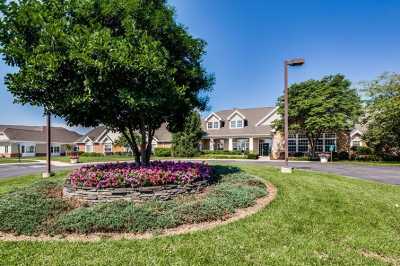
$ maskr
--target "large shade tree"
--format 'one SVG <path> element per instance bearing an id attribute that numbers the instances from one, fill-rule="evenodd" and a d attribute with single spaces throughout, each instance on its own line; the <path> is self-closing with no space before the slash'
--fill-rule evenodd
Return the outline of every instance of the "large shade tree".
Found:
<path id="1" fill-rule="evenodd" d="M 1 51 L 7 64 L 16 67 L 16 71 L 6 76 L 7 88 L 19 103 L 43 107 L 50 112 L 65 119 L 68 124 L 92 127 L 102 124 L 109 128 L 123 133 L 135 154 L 138 163 L 148 163 L 151 151 L 151 144 L 155 131 L 164 122 L 168 124 L 168 128 L 173 132 L 181 130 L 185 118 L 193 109 L 204 110 L 207 102 L 206 92 L 211 89 L 214 80 L 212 75 L 208 74 L 202 65 L 202 59 L 205 52 L 205 42 L 190 35 L 185 27 L 175 21 L 173 8 L 167 5 L 165 0 L 22 0 L 3 2 L 1 6 L 0 35 Z M 136 133 L 140 135 L 139 144 L 136 137 Z"/>
<path id="2" fill-rule="evenodd" d="M 341 74 L 324 76 L 321 80 L 308 80 L 304 82 L 292 84 L 289 88 L 289 130 L 296 132 L 300 131 L 307 136 L 311 150 L 311 155 L 315 157 L 316 144 L 322 133 L 327 132 L 337 133 L 351 129 L 357 120 L 361 112 L 361 101 L 356 90 L 351 88 L 351 82 Z M 278 112 L 283 118 L 284 110 L 284 100 L 281 96 L 278 100 Z M 283 126 L 283 119 L 279 119 L 274 122 L 274 127 L 278 130 L 282 130 Z"/>
<path id="3" fill-rule="evenodd" d="M 199 153 L 199 144 L 204 133 L 201 127 L 201 120 L 199 112 L 194 111 L 191 115 L 187 117 L 185 121 L 183 130 L 177 133 L 173 134 L 173 140 L 172 151 L 174 156 L 185 157 L 193 157 Z"/>
<path id="4" fill-rule="evenodd" d="M 363 120 L 364 125 L 367 130 L 363 137 L 369 147 L 373 148 L 378 155 L 385 156 L 391 156 L 400 157 L 400 75 L 395 73 L 384 73 L 375 80 L 364 83 L 363 91 L 366 97 L 366 114 Z"/>

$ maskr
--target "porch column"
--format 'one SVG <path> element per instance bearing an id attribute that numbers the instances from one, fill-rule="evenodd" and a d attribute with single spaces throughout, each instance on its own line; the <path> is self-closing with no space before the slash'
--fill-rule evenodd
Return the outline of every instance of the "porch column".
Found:
<path id="1" fill-rule="evenodd" d="M 250 137 L 249 140 L 249 152 L 253 152 L 254 148 L 254 141 L 253 137 Z"/>
<path id="2" fill-rule="evenodd" d="M 228 141 L 228 150 L 231 151 L 233 150 L 233 138 L 229 138 Z"/>
<path id="3" fill-rule="evenodd" d="M 214 150 L 214 139 L 212 138 L 210 138 L 210 149 L 211 151 Z"/>

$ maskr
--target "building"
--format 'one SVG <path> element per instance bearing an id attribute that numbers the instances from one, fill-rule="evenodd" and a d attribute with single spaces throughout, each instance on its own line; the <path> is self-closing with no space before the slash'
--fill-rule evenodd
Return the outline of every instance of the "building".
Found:
<path id="1" fill-rule="evenodd" d="M 219 150 L 238 151 L 254 153 L 263 156 L 267 156 L 273 159 L 283 158 L 284 154 L 284 143 L 282 134 L 274 130 L 272 125 L 273 121 L 280 118 L 276 107 L 262 107 L 258 108 L 233 109 L 220 111 L 212 113 L 205 118 L 202 126 L 205 133 L 200 145 L 202 150 Z M 335 151 L 349 151 L 351 145 L 362 145 L 361 140 L 362 130 L 356 129 L 351 132 L 343 132 L 338 134 L 327 132 L 322 134 L 317 141 L 316 146 L 316 152 L 329 152 L 332 146 Z M 299 155 L 308 153 L 310 149 L 309 141 L 305 135 L 300 133 L 290 132 L 288 142 L 288 150 L 291 155 Z"/>
<path id="2" fill-rule="evenodd" d="M 88 153 L 97 153 L 108 154 L 122 152 L 127 152 L 129 149 L 129 147 L 123 147 L 116 144 L 116 141 L 120 138 L 121 134 L 118 132 L 114 132 L 108 129 L 104 126 L 100 126 L 91 130 L 86 134 L 77 139 L 74 143 L 76 150 Z M 152 145 L 153 145 L 153 148 L 158 147 L 171 147 L 172 135 L 166 128 L 163 124 L 155 133 Z"/>
<path id="3" fill-rule="evenodd" d="M 19 153 L 22 157 L 33 156 L 40 156 L 46 154 L 46 145 L 47 127 L 41 126 L 31 126 L 9 125 L 0 125 L 0 157 L 17 157 Z M 73 143 L 82 136 L 75 132 L 62 127 L 52 127 L 51 130 L 52 139 L 51 150 L 52 155 L 64 155 L 68 146 L 72 147 Z"/>

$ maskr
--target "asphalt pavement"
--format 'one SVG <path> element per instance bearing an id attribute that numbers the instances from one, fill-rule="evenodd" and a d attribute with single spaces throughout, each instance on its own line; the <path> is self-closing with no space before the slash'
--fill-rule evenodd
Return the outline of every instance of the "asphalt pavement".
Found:
<path id="1" fill-rule="evenodd" d="M 371 166 L 336 162 L 334 163 L 322 164 L 318 162 L 290 162 L 290 165 L 296 169 L 315 171 L 330 173 L 351 177 L 376 181 L 384 183 L 400 185 L 400 166 Z M 44 163 L 34 163 L 30 164 L 27 163 L 23 164 L 14 164 L 10 165 L 4 164 L 0 164 L 0 179 L 3 178 L 13 177 L 26 175 L 43 172 L 46 168 Z M 253 160 L 208 160 L 208 162 L 251 164 L 264 165 L 279 167 L 285 164 L 281 161 Z M 82 165 L 66 165 L 64 166 L 53 166 L 53 171 L 56 171 L 72 169 L 80 167 Z"/>

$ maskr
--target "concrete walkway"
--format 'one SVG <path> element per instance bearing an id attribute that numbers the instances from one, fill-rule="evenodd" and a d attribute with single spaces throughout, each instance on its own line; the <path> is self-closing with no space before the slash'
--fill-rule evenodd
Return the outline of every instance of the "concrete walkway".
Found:
<path id="1" fill-rule="evenodd" d="M 400 166 L 371 166 L 358 164 L 342 163 L 336 162 L 334 163 L 322 164 L 318 162 L 304 162 L 294 161 L 289 163 L 293 168 L 298 169 L 329 173 L 356 178 L 371 180 L 391 184 L 400 185 Z M 39 163 L 21 164 L 0 164 L 0 178 L 12 177 L 37 173 L 43 172 L 46 168 L 44 161 Z M 189 161 L 207 161 L 211 163 L 228 163 L 249 164 L 253 164 L 277 167 L 284 165 L 283 161 L 251 160 L 245 160 L 237 159 L 233 160 L 221 159 L 192 159 Z M 53 171 L 70 170 L 89 164 L 97 164 L 95 163 L 90 163 L 74 164 L 53 162 Z"/>

